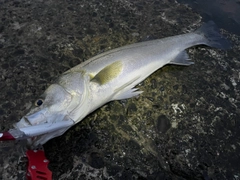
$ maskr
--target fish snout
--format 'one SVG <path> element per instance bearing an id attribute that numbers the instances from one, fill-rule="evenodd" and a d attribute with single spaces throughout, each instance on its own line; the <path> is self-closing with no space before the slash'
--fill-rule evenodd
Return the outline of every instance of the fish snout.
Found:
<path id="1" fill-rule="evenodd" d="M 21 118 L 19 122 L 15 123 L 14 126 L 16 128 L 21 128 L 30 126 L 44 123 L 46 122 L 46 119 L 43 113 L 41 112 L 37 112 L 29 115 L 26 115 Z"/>
<path id="2" fill-rule="evenodd" d="M 47 122 L 45 115 L 41 112 L 36 112 L 36 113 L 29 115 L 24 116 L 23 118 L 27 124 L 28 123 L 30 125 L 35 125 L 45 123 Z"/>

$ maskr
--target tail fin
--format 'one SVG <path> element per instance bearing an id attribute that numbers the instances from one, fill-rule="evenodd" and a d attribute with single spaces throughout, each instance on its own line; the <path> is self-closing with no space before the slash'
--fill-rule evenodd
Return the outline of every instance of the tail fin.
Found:
<path id="1" fill-rule="evenodd" d="M 210 21 L 204 24 L 198 29 L 194 32 L 196 33 L 203 36 L 205 39 L 205 45 L 221 49 L 228 49 L 232 46 L 231 45 L 228 40 L 227 40 L 220 34 L 219 30 L 216 25 L 213 21 Z"/>

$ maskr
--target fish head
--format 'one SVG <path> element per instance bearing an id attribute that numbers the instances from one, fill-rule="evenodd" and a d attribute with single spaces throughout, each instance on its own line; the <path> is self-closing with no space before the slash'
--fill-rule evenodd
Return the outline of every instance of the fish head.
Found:
<path id="1" fill-rule="evenodd" d="M 23 132 L 26 136 L 28 140 L 28 144 L 32 147 L 35 147 L 43 144 L 49 140 L 55 137 L 62 135 L 65 131 L 78 122 L 84 118 L 89 112 L 89 107 L 91 106 L 89 92 L 89 86 L 87 86 L 87 82 L 89 85 L 89 79 L 90 77 L 82 73 L 66 73 L 58 79 L 55 84 L 50 85 L 45 91 L 41 97 L 35 101 L 29 112 L 20 119 L 20 121 L 13 125 L 15 128 Z"/>
<path id="2" fill-rule="evenodd" d="M 43 144 L 49 140 L 53 138 L 61 135 L 75 123 L 73 122 L 69 116 L 69 107 L 73 103 L 72 99 L 75 98 L 68 92 L 59 84 L 53 84 L 48 87 L 44 93 L 40 98 L 35 101 L 30 110 L 26 115 L 22 117 L 20 121 L 13 126 L 23 132 L 26 136 L 28 143 L 31 147 L 36 147 Z"/>
<path id="3" fill-rule="evenodd" d="M 21 127 L 32 126 L 39 124 L 45 123 L 49 123 L 49 122 L 53 123 L 64 120 L 68 114 L 68 108 L 67 108 L 71 102 L 72 98 L 71 94 L 66 91 L 63 87 L 57 84 L 53 84 L 48 87 L 44 93 L 40 98 L 36 100 L 29 112 L 17 123 L 17 127 Z"/>

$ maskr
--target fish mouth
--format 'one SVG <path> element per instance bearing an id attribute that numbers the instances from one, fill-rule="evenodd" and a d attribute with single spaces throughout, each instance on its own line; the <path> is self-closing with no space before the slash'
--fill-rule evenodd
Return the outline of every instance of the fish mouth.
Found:
<path id="1" fill-rule="evenodd" d="M 46 118 L 44 114 L 45 111 L 42 110 L 37 112 L 31 113 L 29 113 L 21 118 L 19 122 L 15 123 L 14 126 L 16 128 L 22 128 L 30 126 L 32 126 L 40 124 L 46 123 Z"/>
<path id="2" fill-rule="evenodd" d="M 17 129 L 12 129 L 9 131 L 12 135 L 14 139 L 20 140 L 27 139 L 29 145 L 34 146 L 36 146 L 40 144 L 44 144 L 46 142 L 50 139 L 54 138 L 54 137 L 62 135 L 65 131 L 75 124 L 73 120 L 70 119 L 62 121 L 57 122 L 53 122 L 43 123 L 35 125 L 29 125 L 27 126 L 23 124 L 26 122 L 24 118 L 22 118 L 19 123 L 16 123 L 15 128 Z M 2 135 L 0 132 L 0 136 L 4 136 L 3 132 Z"/>
<path id="3" fill-rule="evenodd" d="M 32 113 L 34 114 L 24 116 L 23 119 L 31 125 L 35 125 L 39 124 L 46 123 L 46 119 L 44 114 L 40 111 L 41 112 Z"/>
<path id="4" fill-rule="evenodd" d="M 16 122 L 18 123 L 13 124 L 14 128 L 18 128 L 17 129 L 30 126 L 32 125 L 28 119 L 29 118 L 23 117 L 19 120 L 21 121 Z"/>
<path id="5" fill-rule="evenodd" d="M 24 127 L 29 126 L 31 126 L 32 125 L 28 119 L 28 118 L 24 116 L 22 119 L 23 119 L 24 123 Z"/>

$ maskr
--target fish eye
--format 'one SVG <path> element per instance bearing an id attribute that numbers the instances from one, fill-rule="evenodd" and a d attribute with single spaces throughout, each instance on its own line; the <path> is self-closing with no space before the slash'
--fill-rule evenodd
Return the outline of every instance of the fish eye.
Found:
<path id="1" fill-rule="evenodd" d="M 38 107 L 42 105 L 43 104 L 43 100 L 41 99 L 37 99 L 39 100 L 35 101 L 35 106 Z"/>

